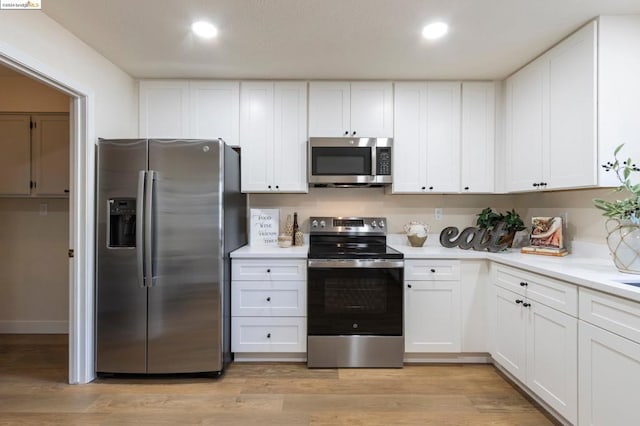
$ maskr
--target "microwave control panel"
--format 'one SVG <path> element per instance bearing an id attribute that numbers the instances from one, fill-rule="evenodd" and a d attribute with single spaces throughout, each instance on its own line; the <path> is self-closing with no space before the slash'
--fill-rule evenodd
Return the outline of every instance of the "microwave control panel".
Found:
<path id="1" fill-rule="evenodd" d="M 391 175 L 391 147 L 376 147 L 376 175 Z"/>

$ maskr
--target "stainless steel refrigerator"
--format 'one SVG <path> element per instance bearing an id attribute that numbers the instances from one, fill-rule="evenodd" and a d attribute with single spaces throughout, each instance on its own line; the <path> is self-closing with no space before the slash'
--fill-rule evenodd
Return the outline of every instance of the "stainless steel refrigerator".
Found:
<path id="1" fill-rule="evenodd" d="M 230 252 L 246 243 L 246 197 L 240 191 L 240 155 L 220 140 L 114 140 L 100 139 L 97 148 L 97 168 L 96 367 L 97 373 L 184 373 L 221 372 L 230 358 Z"/>

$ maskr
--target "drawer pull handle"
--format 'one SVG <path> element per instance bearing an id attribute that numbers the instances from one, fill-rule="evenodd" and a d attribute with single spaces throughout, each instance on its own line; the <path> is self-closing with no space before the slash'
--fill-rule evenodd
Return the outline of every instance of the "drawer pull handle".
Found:
<path id="1" fill-rule="evenodd" d="M 268 333 L 266 337 L 270 339 L 271 337 L 271 333 Z"/>
<path id="2" fill-rule="evenodd" d="M 518 304 L 522 304 L 524 301 L 520 299 L 518 299 L 514 301 L 516 302 L 514 303 Z"/>
<path id="3" fill-rule="evenodd" d="M 431 267 L 430 272 L 435 273 L 436 271 L 436 270 L 432 268 Z"/>
<path id="4" fill-rule="evenodd" d="M 527 308 L 531 306 L 531 304 L 529 303 L 523 303 L 523 307 L 527 307 Z"/>
<path id="5" fill-rule="evenodd" d="M 271 300 L 271 297 L 267 297 L 266 300 L 268 302 L 272 301 Z"/>
<path id="6" fill-rule="evenodd" d="M 520 286 L 524 287 L 528 286 L 528 283 L 526 282 L 520 282 Z"/>

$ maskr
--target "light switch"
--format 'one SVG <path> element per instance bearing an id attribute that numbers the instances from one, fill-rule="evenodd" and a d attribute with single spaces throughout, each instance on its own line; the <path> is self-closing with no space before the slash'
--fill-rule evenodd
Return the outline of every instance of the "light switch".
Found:
<path id="1" fill-rule="evenodd" d="M 39 215 L 42 216 L 47 216 L 48 212 L 48 205 L 45 203 L 41 203 L 40 206 L 39 211 Z"/>

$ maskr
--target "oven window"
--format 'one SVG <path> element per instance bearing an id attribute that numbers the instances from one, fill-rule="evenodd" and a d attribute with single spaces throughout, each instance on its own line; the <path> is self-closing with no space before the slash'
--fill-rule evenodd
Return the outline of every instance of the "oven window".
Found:
<path id="1" fill-rule="evenodd" d="M 308 317 L 308 335 L 402 335 L 403 313 L 403 277 L 401 268 L 309 268 L 308 273 Z"/>
<path id="2" fill-rule="evenodd" d="M 371 165 L 372 167 L 371 151 L 371 147 L 312 147 L 312 175 L 372 175 Z"/>

